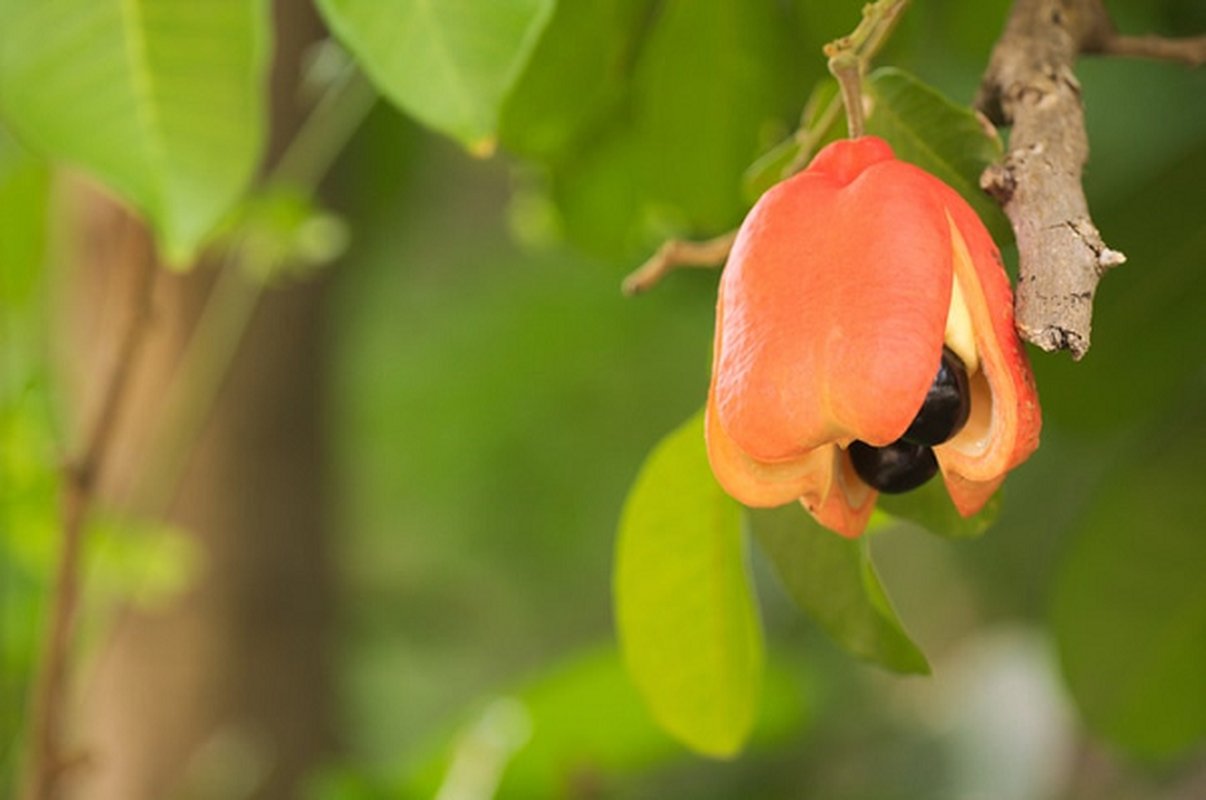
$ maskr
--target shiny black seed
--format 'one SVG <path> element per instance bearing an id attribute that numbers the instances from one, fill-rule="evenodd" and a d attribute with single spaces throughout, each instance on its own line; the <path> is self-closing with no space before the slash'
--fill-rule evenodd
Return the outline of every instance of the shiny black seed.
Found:
<path id="1" fill-rule="evenodd" d="M 966 423 L 970 412 L 970 395 L 968 374 L 963 363 L 949 348 L 944 347 L 939 369 L 920 410 L 912 423 L 900 439 L 914 444 L 933 446 L 947 441 L 960 431 Z"/>
<path id="2" fill-rule="evenodd" d="M 872 487 L 882 492 L 891 494 L 907 492 L 922 485 L 936 474 L 938 466 L 934 453 L 930 447 L 900 440 L 884 447 L 874 447 L 859 441 L 853 441 L 847 450 L 854 468 L 861 479 Z"/>

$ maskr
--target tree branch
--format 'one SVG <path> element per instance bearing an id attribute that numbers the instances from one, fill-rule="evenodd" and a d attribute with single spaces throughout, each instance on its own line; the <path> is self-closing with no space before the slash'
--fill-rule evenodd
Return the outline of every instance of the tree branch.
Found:
<path id="1" fill-rule="evenodd" d="M 985 170 L 980 185 L 1000 201 L 1013 226 L 1019 249 L 1019 277 L 1016 304 L 1017 326 L 1023 338 L 1046 350 L 1067 350 L 1078 360 L 1090 347 L 1092 306 L 1098 282 L 1107 270 L 1126 261 L 1123 254 L 1108 247 L 1092 222 L 1080 177 L 1089 152 L 1079 85 L 1072 68 L 1080 53 L 1163 59 L 1194 65 L 1206 64 L 1206 36 L 1181 39 L 1119 35 L 1101 0 L 1015 0 L 1004 31 L 995 47 L 975 105 L 997 125 L 1012 126 L 1009 149 L 1002 163 Z"/>
<path id="2" fill-rule="evenodd" d="M 1143 36 L 1127 36 L 1115 34 L 1108 37 L 1094 49 L 1087 49 L 1083 52 L 1112 56 L 1140 58 L 1178 62 L 1195 67 L 1206 64 L 1206 36 L 1202 36 L 1174 39 L 1151 35 Z"/>
<path id="3" fill-rule="evenodd" d="M 1045 350 L 1067 350 L 1078 360 L 1090 347 L 1092 306 L 1098 281 L 1105 271 L 1125 261 L 1124 255 L 1107 247 L 1091 220 L 1080 177 L 1089 152 L 1079 85 L 1072 69 L 1078 54 L 1113 37 L 1113 27 L 1100 0 L 1016 0 L 1002 35 L 994 50 L 975 105 L 996 124 L 1012 126 L 1009 149 L 1002 164 L 988 168 L 981 179 L 981 186 L 1000 201 L 1014 228 L 1019 251 L 1019 277 L 1016 301 L 1016 319 L 1020 336 Z"/>
<path id="4" fill-rule="evenodd" d="M 132 264 L 129 315 L 110 369 L 103 379 L 96 418 L 80 452 L 63 466 L 62 540 L 49 612 L 49 631 L 45 639 L 40 671 L 35 682 L 31 713 L 30 750 L 24 795 L 29 800 L 50 800 L 57 796 L 61 777 L 70 769 L 85 761 L 86 757 L 66 755 L 63 750 L 62 722 L 67 692 L 66 670 L 79 596 L 79 577 L 84 524 L 122 407 L 130 377 L 149 324 L 152 291 L 157 264 L 149 238 L 137 220 L 127 217 L 125 238 L 118 250 L 118 257 L 129 258 Z"/>

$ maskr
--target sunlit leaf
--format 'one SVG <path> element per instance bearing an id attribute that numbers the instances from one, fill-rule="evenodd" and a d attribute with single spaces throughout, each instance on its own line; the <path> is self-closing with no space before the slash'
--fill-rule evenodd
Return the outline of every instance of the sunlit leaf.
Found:
<path id="1" fill-rule="evenodd" d="M 1086 721 L 1103 735 L 1143 757 L 1173 757 L 1206 740 L 1206 582 L 1202 575 L 1206 559 L 1206 497 L 1201 488 L 1201 455 L 1206 445 L 1206 416 L 1202 412 L 1203 394 L 1199 393 L 1192 411 L 1121 463 L 1102 487 L 1080 526 L 1056 585 L 1053 610 L 1054 627 L 1067 681 Z"/>
<path id="2" fill-rule="evenodd" d="M 376 0 L 320 0 L 318 5 L 330 27 L 354 55 L 378 88 L 395 104 L 428 125 L 455 138 L 474 151 L 488 154 L 494 147 L 500 110 L 507 94 L 522 71 L 552 13 L 555 0 L 398 0 L 389 3 Z"/>
<path id="3" fill-rule="evenodd" d="M 1012 240 L 1011 227 L 996 202 L 978 187 L 980 175 L 989 164 L 999 161 L 1003 151 L 1000 139 L 989 135 L 970 108 L 955 104 L 932 88 L 904 72 L 894 68 L 883 68 L 870 75 L 865 87 L 873 102 L 872 110 L 866 121 L 867 132 L 887 139 L 900 159 L 916 164 L 953 187 L 972 205 L 1000 245 Z"/>
<path id="4" fill-rule="evenodd" d="M 646 461 L 626 503 L 620 525 L 615 572 L 615 596 L 617 623 L 625 663 L 655 718 L 672 734 L 697 751 L 714 756 L 730 756 L 739 750 L 748 735 L 757 707 L 763 660 L 762 631 L 749 581 L 740 506 L 725 494 L 713 478 L 704 447 L 702 413 L 666 437 Z"/>
<path id="5" fill-rule="evenodd" d="M 891 606 L 870 559 L 866 538 L 846 539 L 818 525 L 797 503 L 776 509 L 750 509 L 748 513 L 751 527 L 760 545 L 771 561 L 783 585 L 801 610 L 814 620 L 839 644 L 854 655 L 902 673 L 929 673 L 926 657 L 909 638 Z"/>
<path id="6" fill-rule="evenodd" d="M 138 208 L 155 228 L 166 255 L 175 262 L 185 261 L 245 188 L 257 165 L 262 145 L 265 71 L 269 49 L 268 4 L 262 0 L 222 0 L 201 4 L 154 0 L 2 0 L 0 10 L 0 113 L 16 135 L 41 154 L 82 167 Z"/>

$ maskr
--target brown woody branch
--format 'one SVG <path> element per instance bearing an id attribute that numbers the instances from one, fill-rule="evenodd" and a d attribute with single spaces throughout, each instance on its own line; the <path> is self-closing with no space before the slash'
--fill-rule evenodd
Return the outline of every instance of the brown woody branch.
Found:
<path id="1" fill-rule="evenodd" d="M 1173 39 L 1153 35 L 1141 36 L 1128 36 L 1113 34 L 1100 43 L 1099 49 L 1084 52 L 1112 56 L 1142 58 L 1178 62 L 1195 67 L 1206 64 L 1206 36 L 1202 36 Z"/>
<path id="2" fill-rule="evenodd" d="M 65 753 L 62 726 L 67 696 L 67 666 L 80 593 L 80 567 L 85 523 L 125 397 L 131 374 L 149 325 L 152 291 L 158 266 L 149 238 L 136 219 L 125 219 L 125 236 L 117 256 L 133 260 L 128 317 L 112 365 L 101 380 L 99 405 L 96 417 L 78 454 L 63 466 L 61 545 L 49 610 L 49 626 L 32 699 L 28 769 L 23 797 L 29 800 L 51 800 L 59 795 L 59 785 L 65 773 L 87 761 L 87 754 Z"/>
<path id="3" fill-rule="evenodd" d="M 1015 315 L 1020 335 L 1045 350 L 1069 350 L 1077 360 L 1089 349 L 1093 299 L 1099 279 L 1107 269 L 1123 262 L 1126 257 L 1106 246 L 1091 220 L 1080 177 L 1089 153 L 1079 84 L 1072 70 L 1076 59 L 1089 42 L 1102 41 L 1111 25 L 1100 0 L 1016 0 L 1002 35 L 994 49 L 976 104 L 996 125 L 1012 125 L 1009 149 L 1002 163 L 989 168 L 981 178 L 981 186 L 996 197 L 1012 222 L 1019 250 L 1019 274 Z"/>
<path id="4" fill-rule="evenodd" d="M 1179 40 L 1118 35 L 1101 0 L 1015 0 L 1003 34 L 995 47 L 975 105 L 996 125 L 1012 126 L 1009 149 L 1002 163 L 987 169 L 980 185 L 1000 201 L 1013 226 L 1019 249 L 1019 278 L 1016 305 L 1017 326 L 1022 337 L 1045 350 L 1067 350 L 1078 360 L 1090 347 L 1092 306 L 1098 282 L 1107 270 L 1126 261 L 1123 254 L 1107 246 L 1092 221 L 1080 179 L 1089 152 L 1079 86 L 1072 69 L 1079 54 L 1099 54 L 1159 58 L 1194 64 L 1206 63 L 1206 37 Z"/>

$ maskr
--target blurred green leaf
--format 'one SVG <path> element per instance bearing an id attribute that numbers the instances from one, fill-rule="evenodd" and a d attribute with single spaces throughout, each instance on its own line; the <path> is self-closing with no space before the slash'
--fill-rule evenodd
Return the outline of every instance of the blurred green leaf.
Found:
<path id="1" fill-rule="evenodd" d="M 556 795 L 566 782 L 572 782 L 576 771 L 582 777 L 629 772 L 681 755 L 683 749 L 653 722 L 625 670 L 617 651 L 598 648 L 561 664 L 519 696 L 531 720 L 531 738 L 506 771 L 498 795 L 519 798 Z"/>
<path id="2" fill-rule="evenodd" d="M 481 774 L 493 767 L 502 773 L 494 796 L 501 800 L 565 796 L 574 787 L 587 783 L 603 796 L 626 796 L 625 785 L 653 771 L 692 761 L 692 754 L 653 721 L 617 650 L 609 646 L 588 646 L 542 670 L 534 679 L 512 691 L 476 701 L 476 713 L 437 742 L 403 780 L 405 788 L 382 786 L 376 797 L 433 797 L 449 789 L 466 763 L 474 763 Z M 794 662 L 772 659 L 766 666 L 764 694 L 749 744 L 766 751 L 780 744 L 810 720 L 812 697 L 808 680 L 812 675 Z M 335 771 L 323 782 L 330 787 L 338 786 Z M 322 797 L 342 797 L 330 788 Z M 498 747 L 509 739 L 511 746 Z"/>
<path id="3" fill-rule="evenodd" d="M 671 0 L 663 4 L 635 72 L 634 98 L 638 131 L 644 153 L 643 178 L 655 203 L 671 205 L 686 217 L 675 222 L 690 231 L 718 232 L 738 221 L 746 208 L 740 192 L 743 171 L 765 148 L 767 132 L 783 132 L 785 119 L 795 122 L 807 94 L 806 72 L 787 32 L 788 17 L 775 3 L 734 3 L 727 0 Z M 782 75 L 793 75 L 792 81 L 782 81 Z"/>
<path id="4" fill-rule="evenodd" d="M 86 545 L 86 557 L 90 566 L 90 587 L 108 600 L 128 601 L 137 606 L 151 610 L 165 607 L 194 585 L 205 563 L 206 554 L 202 545 L 191 532 L 157 521 L 110 515 L 100 515 L 90 523 Z"/>
<path id="5" fill-rule="evenodd" d="M 576 151 L 552 165 L 551 184 L 568 235 L 577 243 L 607 254 L 629 257 L 669 236 L 716 234 L 737 225 L 748 206 L 742 194 L 742 176 L 751 161 L 794 128 L 812 78 L 824 72 L 824 60 L 804 61 L 794 38 L 792 11 L 778 3 L 734 3 L 727 0 L 667 0 L 652 18 L 633 15 L 636 37 L 623 52 L 634 52 L 627 94 L 617 108 Z M 573 94 L 578 88 L 562 83 L 561 91 Z"/>
<path id="6" fill-rule="evenodd" d="M 49 192 L 49 172 L 46 164 L 18 146 L 4 129 L 0 127 L 0 305 L 24 304 L 36 282 L 44 262 L 47 208 Z M 0 325 L 0 339 L 7 334 Z"/>
<path id="7" fill-rule="evenodd" d="M 15 134 L 40 153 L 84 168 L 138 208 L 154 227 L 165 255 L 175 263 L 187 261 L 206 235 L 240 195 L 255 170 L 262 147 L 265 70 L 269 49 L 268 4 L 262 0 L 227 0 L 200 5 L 156 0 L 3 0 L 0 11 L 0 113 Z"/>
<path id="8" fill-rule="evenodd" d="M 1206 448 L 1206 391 L 1191 400 L 1190 410 L 1121 460 L 1085 514 L 1056 581 L 1052 617 L 1066 678 L 1086 722 L 1103 735 L 1138 755 L 1157 758 L 1176 756 L 1206 740 L 1206 582 L 1201 573 L 1206 562 L 1206 497 L 1201 488 L 1201 456 Z"/>
<path id="9" fill-rule="evenodd" d="M 571 148 L 581 145 L 593 132 L 606 125 L 608 117 L 622 111 L 638 49 L 654 4 L 653 0 L 595 0 L 591 2 L 559 2 L 531 56 L 530 62 L 503 105 L 500 123 L 500 139 L 504 146 L 528 158 L 555 160 L 573 155 Z"/>
<path id="10" fill-rule="evenodd" d="M 720 757 L 731 756 L 742 747 L 753 723 L 762 676 L 763 652 L 761 627 L 749 580 L 739 505 L 725 494 L 712 475 L 704 448 L 702 412 L 665 438 L 646 461 L 627 500 L 620 523 L 615 572 L 616 620 L 626 665 L 656 719 L 672 734 L 700 753 Z"/>
<path id="11" fill-rule="evenodd" d="M 806 165 L 808 159 L 803 157 L 803 144 L 797 131 L 763 155 L 747 169 L 744 178 L 744 193 L 748 202 L 754 202 L 770 187 L 790 176 L 794 167 Z M 813 150 L 817 150 L 835 136 L 839 129 L 844 130 L 844 114 L 831 112 L 835 104 L 840 104 L 838 83 L 835 79 L 827 78 L 817 82 L 813 89 L 801 119 L 801 129 L 812 131 L 818 146 Z"/>
<path id="12" fill-rule="evenodd" d="M 869 75 L 865 88 L 874 103 L 866 122 L 867 133 L 882 137 L 889 142 L 898 158 L 916 165 L 938 177 L 960 193 L 977 212 L 1000 246 L 1012 241 L 1012 229 L 996 202 L 979 188 L 979 176 L 987 166 L 1000 160 L 1003 152 L 1000 139 L 988 135 L 970 108 L 957 105 L 913 76 L 894 68 L 882 68 Z"/>
<path id="13" fill-rule="evenodd" d="M 843 538 L 819 525 L 796 503 L 774 509 L 749 509 L 747 513 L 751 528 L 789 594 L 803 612 L 813 619 L 839 644 L 853 654 L 898 672 L 929 674 L 929 667 L 924 655 L 907 635 L 892 608 L 871 561 L 865 537 L 857 539 Z"/>
<path id="14" fill-rule="evenodd" d="M 349 233 L 344 220 L 320 207 L 313 196 L 289 186 L 273 186 L 247 196 L 215 234 L 214 249 L 237 253 L 237 264 L 253 279 L 266 283 L 279 283 L 307 278 L 343 254 L 348 247 Z"/>
<path id="15" fill-rule="evenodd" d="M 952 538 L 973 538 L 982 534 L 993 524 L 1000 512 L 1002 502 L 999 490 L 979 513 L 966 518 L 960 515 L 954 506 L 942 480 L 937 478 L 928 482 L 918 489 L 895 495 L 881 494 L 877 500 L 878 508 L 900 519 L 911 522 L 933 533 Z"/>
<path id="16" fill-rule="evenodd" d="M 531 739 L 507 768 L 498 796 L 521 798 L 556 796 L 574 777 L 603 779 L 631 775 L 685 755 L 683 748 L 652 722 L 616 650 L 599 648 L 575 656 L 518 696 L 531 720 Z M 765 697 L 752 735 L 755 741 L 774 741 L 797 729 L 805 717 L 804 700 L 796 676 L 785 665 L 772 662 L 764 683 Z"/>
<path id="17" fill-rule="evenodd" d="M 460 0 L 456 2 L 421 0 L 399 0 L 387 4 L 374 0 L 320 0 L 318 5 L 329 26 L 356 57 L 360 65 L 386 97 L 424 123 L 451 136 L 475 152 L 487 154 L 494 149 L 501 105 L 523 70 L 553 12 L 556 0 Z"/>

